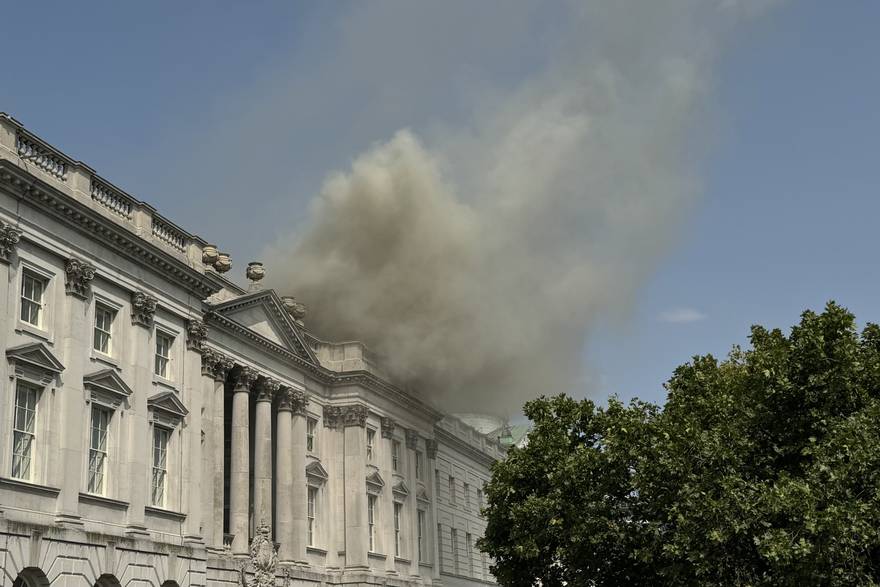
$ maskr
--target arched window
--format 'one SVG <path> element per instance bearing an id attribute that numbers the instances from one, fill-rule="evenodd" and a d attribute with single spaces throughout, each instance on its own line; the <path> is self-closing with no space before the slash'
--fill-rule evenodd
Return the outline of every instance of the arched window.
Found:
<path id="1" fill-rule="evenodd" d="M 28 567 L 21 571 L 13 583 L 13 587 L 49 587 L 50 583 L 45 574 L 38 567 Z"/>

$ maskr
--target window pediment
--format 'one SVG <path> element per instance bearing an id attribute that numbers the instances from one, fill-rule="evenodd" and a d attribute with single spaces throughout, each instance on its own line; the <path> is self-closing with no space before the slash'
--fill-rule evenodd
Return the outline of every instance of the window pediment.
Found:
<path id="1" fill-rule="evenodd" d="M 13 365 L 15 376 L 25 379 L 44 386 L 48 384 L 65 369 L 64 365 L 55 357 L 43 343 L 38 342 L 10 348 L 6 351 L 7 360 Z"/>
<path id="2" fill-rule="evenodd" d="M 90 392 L 92 400 L 109 406 L 115 408 L 122 404 L 127 402 L 132 393 L 131 389 L 117 373 L 114 369 L 105 369 L 83 377 L 83 383 L 85 388 Z"/>
<path id="3" fill-rule="evenodd" d="M 188 415 L 188 411 L 180 400 L 175 392 L 167 391 L 155 395 L 147 400 L 148 409 L 152 412 L 152 417 L 153 421 L 163 424 L 174 426 L 178 424 Z"/>
<path id="4" fill-rule="evenodd" d="M 366 477 L 367 492 L 375 494 L 381 493 L 385 483 L 378 471 L 374 471 Z"/>
<path id="5" fill-rule="evenodd" d="M 311 485 L 319 485 L 324 483 L 329 477 L 329 475 L 326 470 L 319 461 L 313 461 L 306 466 L 305 471 L 308 483 Z"/>
<path id="6" fill-rule="evenodd" d="M 409 495 L 409 490 L 405 482 L 401 479 L 396 482 L 392 488 L 394 494 L 401 497 L 405 497 Z"/>
<path id="7" fill-rule="evenodd" d="M 424 488 L 420 488 L 417 493 L 416 498 L 418 501 L 425 502 L 430 502 L 430 500 Z"/>

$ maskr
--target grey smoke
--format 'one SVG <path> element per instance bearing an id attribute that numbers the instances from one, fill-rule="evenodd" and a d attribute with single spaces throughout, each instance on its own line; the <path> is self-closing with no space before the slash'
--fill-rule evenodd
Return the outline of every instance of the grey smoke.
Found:
<path id="1" fill-rule="evenodd" d="M 381 356 L 396 380 L 421 392 L 447 410 L 511 415 L 527 399 L 542 393 L 582 392 L 584 342 L 600 318 L 624 312 L 638 288 L 674 242 L 676 233 L 699 194 L 699 153 L 707 138 L 696 131 L 710 114 L 714 67 L 723 44 L 765 3 L 697 0 L 572 3 L 554 45 L 546 51 L 546 66 L 514 88 L 482 89 L 467 124 L 435 127 L 423 137 L 403 128 L 357 157 L 348 169 L 331 174 L 297 230 L 278 239 L 264 254 L 271 286 L 294 294 L 310 308 L 307 323 L 322 338 L 362 341 Z"/>

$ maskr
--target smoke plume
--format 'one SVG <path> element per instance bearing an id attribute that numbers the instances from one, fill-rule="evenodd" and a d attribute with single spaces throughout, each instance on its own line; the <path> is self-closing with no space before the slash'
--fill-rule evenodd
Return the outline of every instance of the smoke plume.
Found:
<path id="1" fill-rule="evenodd" d="M 293 293 L 309 307 L 308 326 L 321 337 L 336 340 L 360 339 L 378 353 L 394 378 L 426 395 L 448 411 L 478 411 L 510 416 L 527 399 L 543 393 L 573 392 L 582 378 L 584 342 L 599 318 L 625 310 L 636 290 L 673 242 L 678 227 L 699 193 L 699 147 L 706 142 L 694 124 L 707 122 L 714 68 L 720 50 L 745 19 L 761 8 L 760 3 L 676 0 L 661 2 L 601 2 L 569 5 L 565 26 L 546 55 L 546 66 L 513 89 L 483 92 L 465 126 L 439 128 L 423 138 L 404 128 L 356 158 L 349 169 L 329 175 L 305 222 L 294 234 L 280 238 L 266 254 L 271 286 Z"/>

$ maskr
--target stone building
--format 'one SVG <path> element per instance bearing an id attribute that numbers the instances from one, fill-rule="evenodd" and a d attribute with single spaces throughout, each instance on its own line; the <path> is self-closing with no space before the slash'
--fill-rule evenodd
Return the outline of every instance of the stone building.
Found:
<path id="1" fill-rule="evenodd" d="M 0 322 L 5 357 L 0 367 L 0 586 L 162 586 L 311 584 L 464 585 L 493 582 L 487 561 L 474 546 L 485 526 L 478 513 L 491 463 L 503 455 L 502 445 L 391 383 L 362 344 L 325 342 L 305 329 L 303 305 L 261 287 L 262 265 L 248 265 L 248 291 L 223 276 L 231 267 L 230 257 L 32 134 L 10 116 L 0 114 L 0 286 L 5 306 Z"/>

